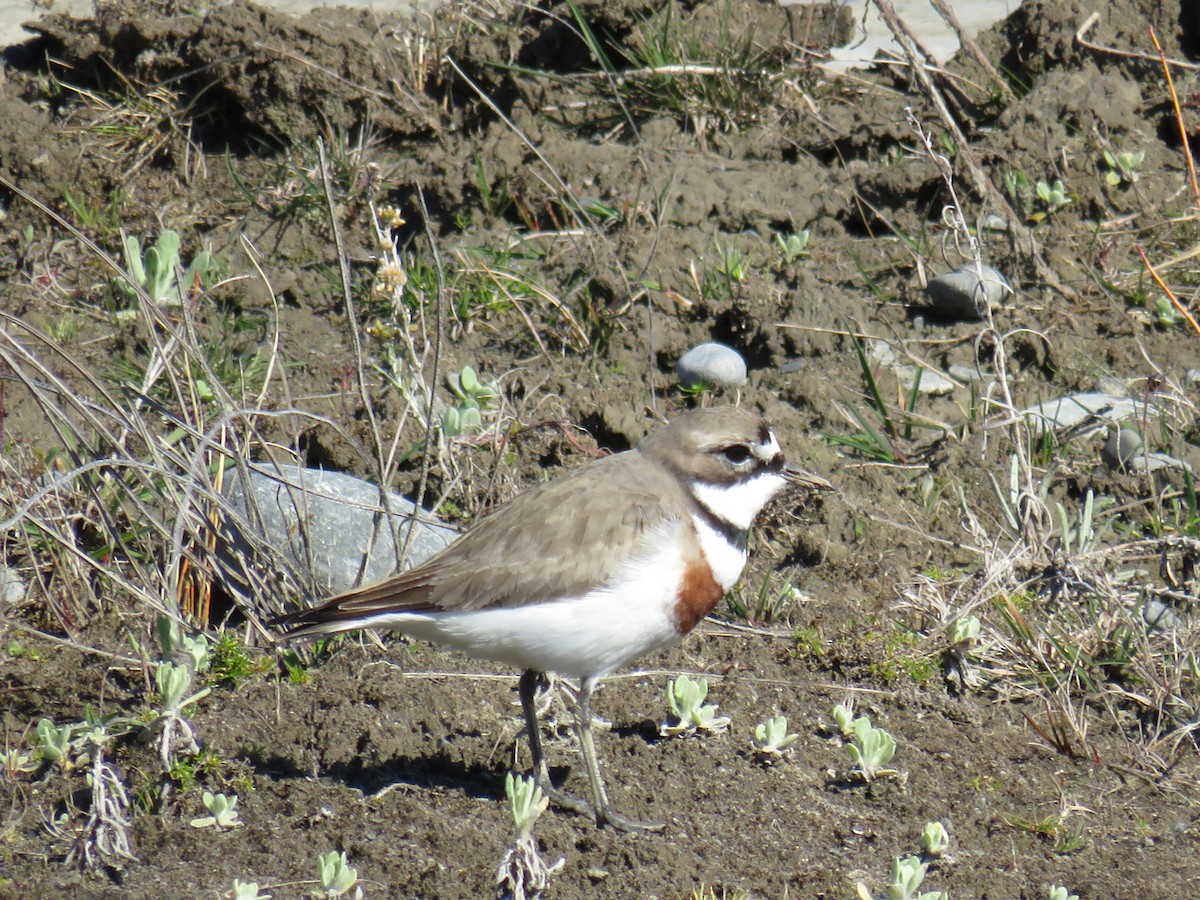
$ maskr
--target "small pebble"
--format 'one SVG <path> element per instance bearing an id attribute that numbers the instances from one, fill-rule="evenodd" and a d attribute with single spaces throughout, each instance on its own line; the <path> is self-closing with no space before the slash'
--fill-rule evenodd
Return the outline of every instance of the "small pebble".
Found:
<path id="1" fill-rule="evenodd" d="M 27 592 L 27 587 L 24 581 L 16 571 L 5 566 L 0 566 L 0 602 L 6 605 L 18 604 L 25 599 Z"/>
<path id="2" fill-rule="evenodd" d="M 1142 616 L 1147 625 L 1154 629 L 1161 630 L 1181 628 L 1184 624 L 1183 620 L 1168 606 L 1155 598 L 1149 598 L 1142 608 Z"/>
<path id="3" fill-rule="evenodd" d="M 933 307 L 940 315 L 957 319 L 981 319 L 1003 301 L 1006 294 L 1011 293 L 1012 289 L 1002 274 L 994 268 L 984 265 L 978 272 L 975 266 L 964 267 L 936 277 L 927 284 L 926 291 Z"/>
<path id="4" fill-rule="evenodd" d="M 721 343 L 709 342 L 697 346 L 684 353 L 677 362 L 676 373 L 680 385 L 688 391 L 706 385 L 725 388 L 741 386 L 747 379 L 747 368 L 744 359 L 736 350 Z"/>
<path id="5" fill-rule="evenodd" d="M 1136 431 L 1122 428 L 1113 431 L 1107 439 L 1101 453 L 1103 461 L 1112 469 L 1124 470 L 1130 461 L 1142 451 L 1142 439 Z"/>

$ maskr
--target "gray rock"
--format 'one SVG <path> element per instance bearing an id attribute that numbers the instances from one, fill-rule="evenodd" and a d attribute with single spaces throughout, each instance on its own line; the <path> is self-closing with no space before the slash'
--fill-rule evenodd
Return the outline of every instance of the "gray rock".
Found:
<path id="1" fill-rule="evenodd" d="M 977 271 L 974 265 L 951 271 L 932 279 L 925 289 L 935 311 L 944 316 L 959 319 L 977 319 L 985 317 L 989 311 L 999 305 L 1012 289 L 1002 274 L 994 268 L 984 265 Z"/>
<path id="2" fill-rule="evenodd" d="M 1131 460 L 1141 453 L 1143 445 L 1140 435 L 1131 429 L 1120 428 L 1111 432 L 1102 449 L 1101 454 L 1103 460 L 1111 469 L 1124 470 Z"/>
<path id="3" fill-rule="evenodd" d="M 910 393 L 915 384 L 920 395 L 941 396 L 951 394 L 958 385 L 953 381 L 937 371 L 927 368 L 920 368 L 914 365 L 898 365 L 893 370 L 903 390 Z"/>
<path id="4" fill-rule="evenodd" d="M 1145 474 L 1162 470 L 1173 469 L 1190 472 L 1192 468 L 1188 463 L 1166 454 L 1157 452 L 1135 454 L 1128 462 L 1126 466 L 1127 470 L 1134 474 Z"/>
<path id="5" fill-rule="evenodd" d="M 1088 436 L 1104 430 L 1112 423 L 1147 416 L 1156 421 L 1159 415 L 1158 410 L 1152 406 L 1148 408 L 1141 399 L 1129 398 L 1116 398 L 1108 394 L 1093 392 L 1085 392 L 1052 399 L 1023 410 L 1021 414 L 1030 420 L 1036 432 L 1083 426 L 1079 436 Z"/>
<path id="6" fill-rule="evenodd" d="M 895 374 L 903 390 L 911 391 L 914 384 L 918 384 L 918 393 L 928 395 L 944 395 L 952 393 L 957 384 L 939 372 L 929 367 L 919 367 L 910 361 L 908 356 L 901 356 L 887 341 L 875 340 L 869 345 L 869 352 L 872 358 Z"/>
<path id="7" fill-rule="evenodd" d="M 1102 459 L 1110 468 L 1134 474 L 1145 474 L 1167 469 L 1191 471 L 1191 467 L 1185 462 L 1163 453 L 1155 452 L 1145 452 L 1142 440 L 1139 434 L 1131 429 L 1120 429 L 1110 434 L 1101 452 Z"/>
<path id="8" fill-rule="evenodd" d="M 423 511 L 419 521 L 414 519 L 415 504 L 398 494 L 388 492 L 393 514 L 390 521 L 382 513 L 378 486 L 343 473 L 298 467 L 271 468 L 252 467 L 249 473 L 250 503 L 241 479 L 235 475 L 226 494 L 229 506 L 223 512 L 218 550 L 225 586 L 235 597 L 252 598 L 265 568 L 278 568 L 281 563 L 294 566 L 293 579 L 306 591 L 320 595 L 336 593 L 386 577 L 397 569 L 397 532 L 402 547 L 410 526 L 413 530 L 405 565 L 416 565 L 450 544 L 459 533 Z M 372 543 L 378 515 L 378 531 Z"/>
<path id="9" fill-rule="evenodd" d="M 958 364 L 951 364 L 948 368 L 947 372 L 950 377 L 964 384 L 977 383 L 981 383 L 992 378 L 991 373 L 985 372 L 981 372 L 977 367 Z"/>
<path id="10" fill-rule="evenodd" d="M 1185 624 L 1184 620 L 1167 605 L 1155 598 L 1146 599 L 1141 611 L 1143 619 L 1150 628 L 1156 630 L 1176 630 L 1182 628 Z"/>
<path id="11" fill-rule="evenodd" d="M 743 357 L 734 349 L 718 342 L 708 342 L 692 348 L 680 357 L 676 366 L 676 375 L 681 386 L 688 391 L 704 385 L 711 385 L 724 388 L 741 386 L 747 379 L 747 368 Z"/>
<path id="12" fill-rule="evenodd" d="M 13 569 L 6 566 L 0 566 L 0 603 L 7 605 L 17 604 L 24 600 L 28 589 L 24 579 Z"/>

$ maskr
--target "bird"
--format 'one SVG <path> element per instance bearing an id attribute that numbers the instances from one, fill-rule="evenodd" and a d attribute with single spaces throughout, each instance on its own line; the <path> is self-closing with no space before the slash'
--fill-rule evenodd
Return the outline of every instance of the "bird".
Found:
<path id="1" fill-rule="evenodd" d="M 830 482 L 787 461 L 767 421 L 743 407 L 727 406 L 687 410 L 645 436 L 635 448 L 597 459 L 535 487 L 494 510 L 446 548 L 416 566 L 278 619 L 283 641 L 370 628 L 387 629 L 521 669 L 518 687 L 535 782 L 559 807 L 593 817 L 597 825 L 624 831 L 660 830 L 662 825 L 631 820 L 611 808 L 592 736 L 591 695 L 600 681 L 635 659 L 680 641 L 712 610 L 738 580 L 747 561 L 747 534 L 761 511 L 788 483 L 812 490 L 831 490 Z M 536 698 L 548 672 L 580 682 L 573 715 L 590 793 L 586 802 L 552 786 L 541 741 Z"/>

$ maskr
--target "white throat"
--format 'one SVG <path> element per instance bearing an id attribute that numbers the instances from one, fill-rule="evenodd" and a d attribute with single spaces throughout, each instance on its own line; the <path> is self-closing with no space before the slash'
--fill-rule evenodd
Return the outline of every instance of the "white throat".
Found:
<path id="1" fill-rule="evenodd" d="M 748 480 L 728 485 L 717 485 L 699 482 L 695 482 L 690 486 L 695 499 L 718 519 L 741 531 L 748 530 L 759 512 L 785 485 L 785 478 L 776 472 L 763 471 Z"/>

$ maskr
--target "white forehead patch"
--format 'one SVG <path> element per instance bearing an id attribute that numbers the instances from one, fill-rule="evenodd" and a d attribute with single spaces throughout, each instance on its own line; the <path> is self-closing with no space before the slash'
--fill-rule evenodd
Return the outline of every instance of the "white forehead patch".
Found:
<path id="1" fill-rule="evenodd" d="M 761 459 L 769 461 L 782 452 L 779 444 L 773 432 L 769 432 L 769 441 L 765 443 L 758 443 L 753 446 L 753 453 Z"/>

